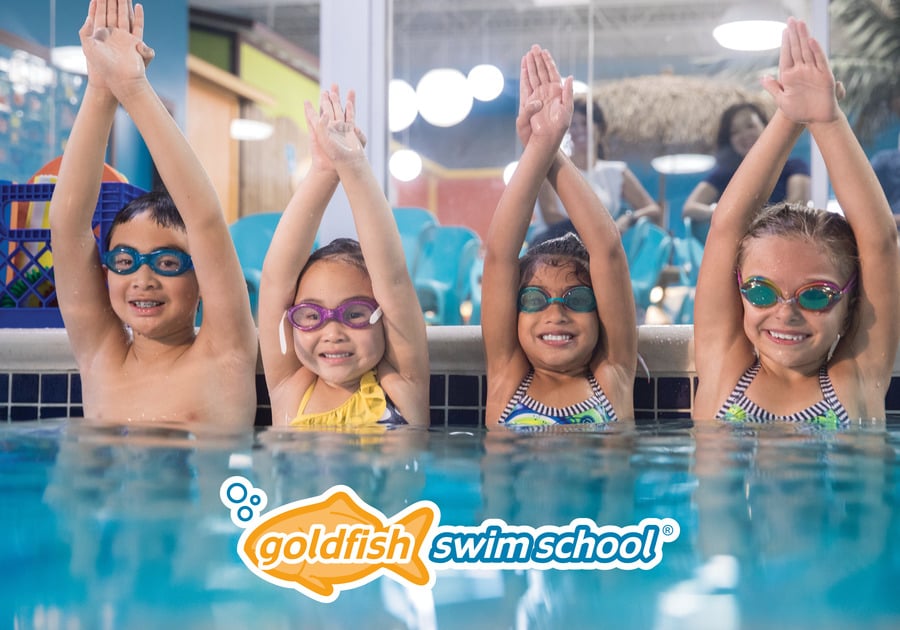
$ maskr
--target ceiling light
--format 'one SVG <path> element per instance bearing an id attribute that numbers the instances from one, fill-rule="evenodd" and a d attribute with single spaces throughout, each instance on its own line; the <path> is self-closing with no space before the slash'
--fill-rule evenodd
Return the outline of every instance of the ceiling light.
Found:
<path id="1" fill-rule="evenodd" d="M 230 137 L 236 140 L 251 141 L 264 140 L 271 136 L 274 130 L 273 126 L 269 123 L 248 119 L 232 119 L 230 126 Z"/>
<path id="2" fill-rule="evenodd" d="M 713 36 L 720 45 L 729 49 L 743 51 L 759 51 L 775 49 L 781 46 L 782 31 L 786 28 L 787 14 L 780 5 L 764 1 L 759 1 L 752 4 L 742 4 L 732 7 L 725 12 L 717 27 L 713 31 Z"/>
<path id="3" fill-rule="evenodd" d="M 442 127 L 450 127 L 463 121 L 471 110 L 473 101 L 472 95 L 465 75 L 458 70 L 447 68 L 429 70 L 419 81 L 416 88 L 418 111 L 426 121 L 435 126 Z"/>
<path id="4" fill-rule="evenodd" d="M 704 172 L 710 170 L 715 164 L 715 157 L 704 154 L 671 154 L 657 157 L 651 160 L 652 167 L 658 172 L 664 174 L 686 174 Z"/>
<path id="5" fill-rule="evenodd" d="M 502 177 L 505 185 L 508 185 L 510 180 L 518 165 L 518 161 L 511 162 L 504 168 Z"/>
<path id="6" fill-rule="evenodd" d="M 389 170 L 392 176 L 398 180 L 404 182 L 411 181 L 418 177 L 422 170 L 422 160 L 418 153 L 412 150 L 406 149 L 396 151 L 392 154 L 389 160 Z"/>
<path id="7" fill-rule="evenodd" d="M 418 114 L 415 91 L 409 83 L 400 79 L 394 79 L 389 82 L 389 103 L 388 107 L 389 123 L 390 132 L 399 132 L 409 127 L 414 121 Z"/>
<path id="8" fill-rule="evenodd" d="M 502 93 L 504 85 L 504 78 L 502 73 L 499 68 L 491 64 L 480 64 L 472 68 L 466 77 L 473 97 L 481 101 L 490 101 L 495 99 Z"/>
<path id="9" fill-rule="evenodd" d="M 74 74 L 87 75 L 88 71 L 86 58 L 82 50 L 81 46 L 63 46 L 51 49 L 51 64 L 60 70 Z"/>

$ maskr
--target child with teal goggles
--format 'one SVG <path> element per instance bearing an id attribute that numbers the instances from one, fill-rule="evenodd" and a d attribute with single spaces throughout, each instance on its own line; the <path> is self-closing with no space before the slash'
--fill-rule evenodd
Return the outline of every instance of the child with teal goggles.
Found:
<path id="1" fill-rule="evenodd" d="M 163 276 L 179 276 L 192 269 L 193 265 L 191 256 L 180 250 L 169 248 L 161 248 L 145 254 L 139 253 L 136 249 L 125 246 L 119 246 L 105 253 L 102 258 L 107 268 L 114 273 L 121 275 L 126 275 L 136 272 L 142 265 L 146 264 L 156 273 Z"/>
<path id="2" fill-rule="evenodd" d="M 856 283 L 857 273 L 853 274 L 842 289 L 833 283 L 825 281 L 813 282 L 799 287 L 790 298 L 782 298 L 783 292 L 770 280 L 760 276 L 754 276 L 743 281 L 739 269 L 737 275 L 741 294 L 751 304 L 759 308 L 769 308 L 779 303 L 787 303 L 795 302 L 803 309 L 808 311 L 819 312 L 830 310 Z"/>
<path id="3" fill-rule="evenodd" d="M 580 285 L 566 291 L 562 297 L 550 297 L 543 289 L 533 286 L 526 286 L 519 291 L 518 300 L 519 312 L 532 313 L 543 311 L 556 301 L 568 309 L 575 312 L 584 313 L 594 311 L 597 306 L 595 297 L 592 289 L 585 285 Z"/>

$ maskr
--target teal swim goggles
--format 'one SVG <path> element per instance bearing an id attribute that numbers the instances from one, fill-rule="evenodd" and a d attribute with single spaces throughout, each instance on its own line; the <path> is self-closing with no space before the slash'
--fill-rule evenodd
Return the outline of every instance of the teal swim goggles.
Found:
<path id="1" fill-rule="evenodd" d="M 191 256 L 180 250 L 169 248 L 161 248 L 146 254 L 139 253 L 136 249 L 124 246 L 119 246 L 103 254 L 102 259 L 107 268 L 114 273 L 121 275 L 127 275 L 136 272 L 142 265 L 146 264 L 156 273 L 163 276 L 179 276 L 192 269 L 193 265 Z"/>
<path id="2" fill-rule="evenodd" d="M 532 313 L 543 311 L 556 301 L 572 312 L 584 313 L 594 311 L 597 305 L 593 291 L 589 286 L 581 285 L 572 288 L 565 292 L 562 297 L 552 297 L 542 289 L 534 286 L 523 287 L 518 293 L 518 308 L 519 312 Z"/>
<path id="3" fill-rule="evenodd" d="M 779 303 L 787 304 L 794 302 L 801 308 L 808 311 L 821 312 L 829 310 L 856 284 L 857 274 L 853 274 L 843 288 L 833 283 L 825 281 L 820 281 L 809 283 L 798 288 L 792 297 L 784 298 L 783 293 L 771 280 L 761 276 L 753 276 L 744 281 L 738 269 L 737 274 L 739 289 L 743 297 L 752 305 L 759 308 L 769 308 Z"/>

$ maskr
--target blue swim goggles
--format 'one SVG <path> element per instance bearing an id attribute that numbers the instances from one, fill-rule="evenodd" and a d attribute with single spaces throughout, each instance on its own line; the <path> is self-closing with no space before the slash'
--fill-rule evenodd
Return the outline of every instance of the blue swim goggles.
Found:
<path id="1" fill-rule="evenodd" d="M 163 276 L 179 276 L 192 269 L 193 265 L 191 256 L 180 250 L 169 248 L 158 249 L 146 254 L 139 253 L 136 249 L 124 246 L 119 246 L 103 254 L 102 259 L 107 268 L 114 273 L 121 275 L 127 275 L 136 272 L 142 265 L 146 264 L 156 273 Z"/>
<path id="2" fill-rule="evenodd" d="M 584 284 L 572 288 L 565 292 L 562 297 L 552 297 L 541 288 L 533 286 L 522 287 L 518 295 L 518 311 L 528 313 L 533 313 L 542 311 L 549 307 L 551 303 L 558 302 L 571 311 L 582 313 L 590 312 L 596 309 L 596 300 L 592 289 Z"/>

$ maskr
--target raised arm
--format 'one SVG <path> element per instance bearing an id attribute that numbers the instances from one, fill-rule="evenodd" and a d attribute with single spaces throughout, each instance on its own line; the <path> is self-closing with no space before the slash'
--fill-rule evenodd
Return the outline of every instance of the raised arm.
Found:
<path id="1" fill-rule="evenodd" d="M 415 424 L 428 424 L 429 362 L 424 318 L 402 252 L 402 244 L 391 208 L 373 172 L 365 154 L 361 135 L 355 125 L 355 102 L 352 91 L 344 109 L 336 86 L 322 96 L 322 112 L 315 128 L 318 140 L 333 163 L 349 201 L 363 254 L 372 284 L 375 299 L 382 308 L 385 337 L 385 364 L 379 366 L 379 380 L 409 422 Z"/>
<path id="2" fill-rule="evenodd" d="M 217 354 L 230 357 L 238 356 L 243 360 L 256 351 L 256 336 L 240 265 L 214 187 L 188 142 L 148 81 L 141 58 L 137 51 L 140 41 L 136 34 L 118 28 L 103 32 L 97 32 L 94 38 L 100 40 L 96 62 L 112 91 L 134 122 L 148 148 L 163 181 L 185 223 L 189 246 L 203 302 L 203 323 L 198 341 Z"/>
<path id="3" fill-rule="evenodd" d="M 91 0 L 88 15 L 79 33 L 88 65 L 88 84 L 64 152 L 57 183 L 50 206 L 50 223 L 57 297 L 78 366 L 84 366 L 106 342 L 124 342 L 127 334 L 112 309 L 91 221 L 100 190 L 106 148 L 118 101 L 109 88 L 103 66 L 97 59 L 104 54 L 102 38 L 112 29 L 119 29 L 139 45 L 143 59 L 139 58 L 141 64 L 149 61 L 153 52 L 141 43 L 144 19 L 142 6 L 137 4 L 132 15 L 130 2 Z"/>
<path id="4" fill-rule="evenodd" d="M 493 401 L 502 406 L 508 398 L 509 384 L 518 383 L 528 369 L 528 362 L 519 344 L 517 330 L 518 311 L 517 298 L 519 275 L 519 254 L 539 191 L 570 122 L 573 108 L 571 76 L 563 85 L 548 52 L 534 46 L 523 58 L 521 64 L 519 113 L 517 119 L 517 131 L 525 147 L 519 163 L 494 212 L 487 235 L 482 290 L 482 329 L 486 355 L 490 406 Z M 489 423 L 499 417 L 499 410 L 488 409 Z"/>
<path id="5" fill-rule="evenodd" d="M 637 359 L 637 334 L 635 308 L 628 265 L 622 244 L 618 226 L 576 166 L 560 151 L 556 155 L 548 175 L 549 180 L 557 192 L 590 256 L 590 272 L 600 320 L 603 352 L 594 358 L 591 369 L 611 399 L 619 414 L 628 418 L 632 413 L 632 391 Z M 603 375 L 600 370 L 613 370 L 613 375 Z"/>
<path id="6" fill-rule="evenodd" d="M 701 384 L 694 412 L 712 417 L 716 411 L 711 407 L 722 402 L 716 400 L 724 388 L 731 388 L 752 359 L 753 349 L 743 331 L 743 311 L 735 274 L 736 257 L 739 244 L 754 217 L 766 203 L 794 145 L 802 130 L 802 125 L 789 119 L 779 109 L 745 157 L 723 193 L 713 215 L 697 284 L 694 313 L 695 361 Z M 785 74 L 790 53 L 789 43 L 786 34 L 782 45 L 779 69 L 781 75 Z M 770 78 L 763 84 L 771 93 L 774 80 Z"/>
<path id="7" fill-rule="evenodd" d="M 302 367 L 291 342 L 282 353 L 281 334 L 288 341 L 292 337 L 289 324 L 282 319 L 286 310 L 294 303 L 300 273 L 308 259 L 325 210 L 337 187 L 339 180 L 334 165 L 321 148 L 317 134 L 317 123 L 320 116 L 310 102 L 305 102 L 305 112 L 311 143 L 311 165 L 309 171 L 294 193 L 279 221 L 265 258 L 261 276 L 258 314 L 260 351 L 270 395 L 276 396 L 281 386 Z"/>
<path id="8" fill-rule="evenodd" d="M 826 57 L 817 41 L 810 37 L 803 22 L 790 20 L 788 30 L 790 55 L 780 85 L 771 81 L 767 87 L 775 96 L 781 109 L 793 120 L 805 122 L 824 158 L 838 202 L 852 228 L 858 245 L 860 268 L 857 324 L 848 343 L 838 348 L 834 361 L 844 358 L 854 358 L 862 373 L 861 378 L 878 391 L 872 396 L 883 398 L 889 382 L 900 333 L 900 320 L 896 317 L 900 309 L 900 268 L 895 223 L 882 189 L 869 162 L 838 105 L 835 95 L 835 82 Z"/>

